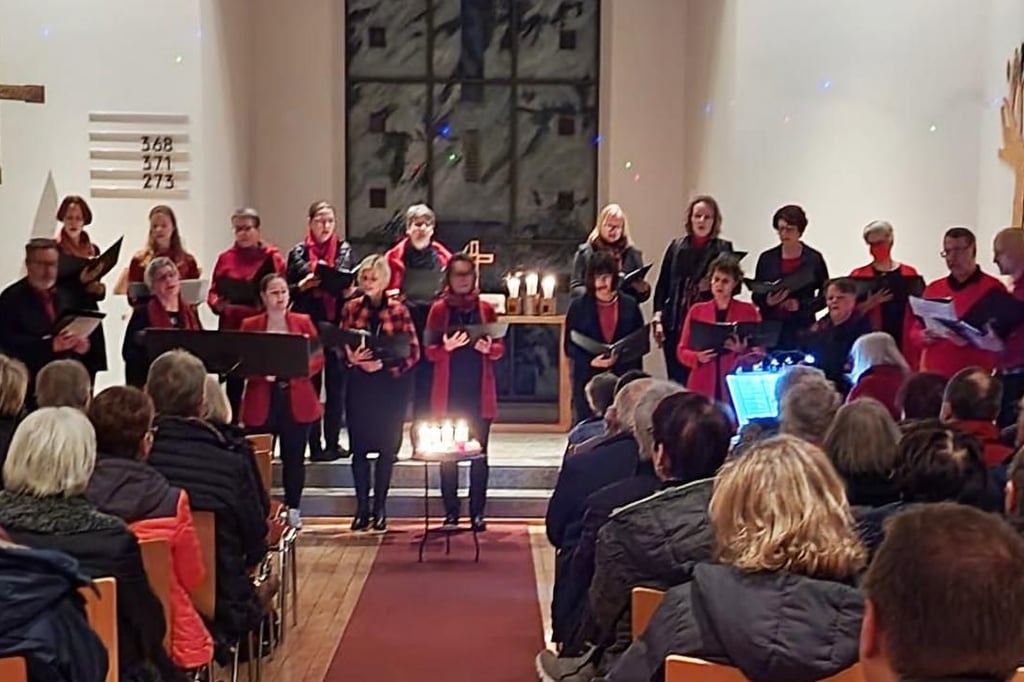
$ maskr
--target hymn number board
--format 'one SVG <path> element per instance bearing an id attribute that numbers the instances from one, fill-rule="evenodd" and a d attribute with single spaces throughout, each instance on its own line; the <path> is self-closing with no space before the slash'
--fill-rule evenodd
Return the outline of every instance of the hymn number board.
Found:
<path id="1" fill-rule="evenodd" d="M 188 116 L 181 114 L 160 114 L 93 112 L 90 116 L 91 195 L 95 197 L 114 198 L 142 198 L 162 200 L 187 198 L 190 175 Z"/>

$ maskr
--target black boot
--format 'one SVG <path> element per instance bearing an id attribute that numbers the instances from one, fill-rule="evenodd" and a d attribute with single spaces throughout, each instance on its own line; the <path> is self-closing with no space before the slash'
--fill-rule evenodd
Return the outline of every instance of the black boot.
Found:
<path id="1" fill-rule="evenodd" d="M 383 502 L 380 505 L 376 507 L 373 515 L 373 521 L 372 526 L 374 531 L 387 531 L 387 525 L 386 510 Z"/>
<path id="2" fill-rule="evenodd" d="M 354 531 L 366 530 L 370 526 L 369 511 L 370 469 L 365 453 L 359 453 L 353 457 L 352 466 L 353 479 L 357 504 L 357 509 L 352 525 Z"/>
<path id="3" fill-rule="evenodd" d="M 369 516 L 364 512 L 358 512 L 352 521 L 351 528 L 352 531 L 363 531 L 369 529 L 370 523 Z"/>

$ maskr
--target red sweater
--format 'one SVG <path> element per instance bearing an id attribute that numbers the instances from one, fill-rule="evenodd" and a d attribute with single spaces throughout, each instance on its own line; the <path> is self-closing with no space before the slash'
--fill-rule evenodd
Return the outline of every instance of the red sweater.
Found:
<path id="1" fill-rule="evenodd" d="M 901 350 L 912 371 L 916 371 L 920 364 L 921 347 L 919 343 L 915 343 L 915 338 L 913 334 L 914 326 L 916 320 L 912 313 L 908 302 L 905 308 L 902 332 L 902 345 Z M 855 269 L 850 273 L 850 277 L 855 278 L 872 279 L 876 275 L 871 263 Z M 882 330 L 882 309 L 880 305 L 867 312 L 868 318 L 876 331 Z M 914 267 L 902 263 L 899 267 L 899 275 L 906 277 L 912 277 L 920 275 Z"/>
<path id="2" fill-rule="evenodd" d="M 447 414 L 450 377 L 450 354 L 444 350 L 443 342 L 425 346 L 425 357 L 434 364 L 433 380 L 431 392 L 431 409 L 435 416 L 443 416 Z M 481 416 L 485 419 L 495 419 L 497 406 L 497 392 L 493 366 L 504 354 L 504 341 L 496 338 L 492 343 L 490 353 L 483 358 L 481 393 Z M 448 327 L 450 309 L 443 298 L 434 302 L 429 311 L 426 323 L 426 329 L 435 332 L 444 333 Z M 492 305 L 485 301 L 479 301 L 481 324 L 489 324 L 497 321 L 497 315 Z"/>
<path id="3" fill-rule="evenodd" d="M 689 390 L 700 393 L 714 399 L 716 380 L 719 384 L 721 400 L 729 403 L 731 399 L 726 384 L 725 377 L 741 365 L 754 363 L 763 353 L 763 349 L 753 348 L 743 355 L 726 351 L 719 354 L 717 364 L 715 360 L 700 364 L 697 359 L 698 351 L 690 347 L 691 321 L 698 321 L 712 323 L 716 322 L 716 310 L 714 300 L 695 304 L 688 310 L 677 349 L 677 357 L 681 364 L 692 368 L 686 385 Z M 726 316 L 726 322 L 760 322 L 762 317 L 754 304 L 733 299 L 730 304 Z"/>
<path id="4" fill-rule="evenodd" d="M 972 366 L 978 366 L 989 372 L 995 367 L 997 356 L 993 352 L 979 349 L 969 345 L 960 347 L 944 338 L 925 346 L 923 334 L 924 324 L 915 319 L 911 342 L 920 344 L 923 349 L 921 354 L 920 371 L 936 373 L 949 378 L 962 369 Z M 955 288 L 950 283 L 950 276 L 933 281 L 925 289 L 923 298 L 938 299 L 952 299 L 955 311 L 962 318 L 980 298 L 995 287 L 1004 287 L 999 280 L 979 270 L 966 281 L 966 283 Z"/>
<path id="5" fill-rule="evenodd" d="M 243 279 L 250 279 L 254 277 L 268 256 L 273 258 L 275 271 L 281 275 L 285 272 L 286 264 L 277 247 L 263 243 L 257 248 L 242 249 L 235 245 L 220 254 L 213 269 L 208 297 L 208 304 L 220 317 L 218 330 L 238 330 L 245 318 L 259 314 L 260 309 L 256 307 L 230 304 L 217 293 L 217 285 L 220 278 Z"/>
<path id="6" fill-rule="evenodd" d="M 870 368 L 862 374 L 848 395 L 846 403 L 849 403 L 859 398 L 873 398 L 885 406 L 896 421 L 900 421 L 902 417 L 901 410 L 895 398 L 905 379 L 904 371 L 899 367 L 892 365 L 879 365 Z"/>

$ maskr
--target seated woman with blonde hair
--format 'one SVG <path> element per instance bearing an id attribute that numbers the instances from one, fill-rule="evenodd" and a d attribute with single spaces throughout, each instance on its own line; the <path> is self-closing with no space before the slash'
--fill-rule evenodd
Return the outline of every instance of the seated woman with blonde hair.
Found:
<path id="1" fill-rule="evenodd" d="M 781 435 L 754 445 L 742 457 L 726 463 L 716 477 L 709 509 L 718 563 L 697 563 L 692 581 L 670 589 L 641 637 L 633 643 L 604 679 L 610 682 L 662 680 L 665 657 L 674 654 L 692 656 L 738 668 L 750 680 L 779 679 L 818 680 L 827 678 L 857 663 L 859 634 L 863 611 L 863 595 L 853 583 L 865 564 L 865 552 L 856 535 L 841 479 L 820 449 L 798 439 Z"/>

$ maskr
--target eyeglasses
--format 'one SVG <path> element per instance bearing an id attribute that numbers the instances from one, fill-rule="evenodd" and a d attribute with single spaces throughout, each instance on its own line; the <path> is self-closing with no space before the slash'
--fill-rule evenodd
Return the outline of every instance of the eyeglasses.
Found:
<path id="1" fill-rule="evenodd" d="M 954 247 L 941 251 L 939 255 L 944 258 L 948 256 L 955 255 L 963 253 L 970 251 L 972 247 L 968 247 Z"/>

